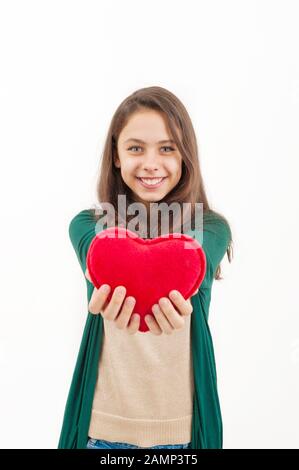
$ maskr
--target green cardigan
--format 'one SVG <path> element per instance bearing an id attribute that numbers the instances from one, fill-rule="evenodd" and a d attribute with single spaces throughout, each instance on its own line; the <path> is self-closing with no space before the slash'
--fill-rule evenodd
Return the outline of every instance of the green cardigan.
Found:
<path id="1" fill-rule="evenodd" d="M 207 264 L 206 274 L 197 294 L 190 298 L 194 309 L 191 318 L 191 333 L 194 385 L 191 449 L 218 449 L 223 447 L 223 435 L 221 411 L 218 397 L 216 369 L 212 339 L 208 323 L 209 308 L 211 297 L 211 289 L 217 266 L 224 256 L 231 238 L 231 232 L 227 223 L 219 218 L 204 216 L 203 225 L 203 238 L 200 242 L 206 254 Z M 86 449 L 94 392 L 97 379 L 98 367 L 103 335 L 103 316 L 88 313 L 67 400 L 62 425 L 58 448 L 65 449 Z M 85 278 L 87 287 L 87 298 L 89 303 L 94 287 L 85 277 L 87 251 L 92 239 L 103 227 L 96 222 L 93 209 L 89 209 L 79 212 L 69 223 L 69 235 Z"/>

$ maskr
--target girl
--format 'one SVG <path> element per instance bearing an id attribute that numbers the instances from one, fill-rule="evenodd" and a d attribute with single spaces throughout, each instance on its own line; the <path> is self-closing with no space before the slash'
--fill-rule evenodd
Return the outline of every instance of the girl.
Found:
<path id="1" fill-rule="evenodd" d="M 209 206 L 199 165 L 196 137 L 190 118 L 184 106 L 176 96 L 162 87 L 155 86 L 137 90 L 120 104 L 113 117 L 105 143 L 97 192 L 98 199 L 114 205 L 117 224 L 122 217 L 117 211 L 119 195 L 126 195 L 126 205 L 135 202 L 143 203 L 149 216 L 150 203 L 191 203 L 191 214 L 194 219 L 194 203 L 203 203 L 203 236 L 202 245 L 207 261 L 205 277 L 198 291 L 189 299 L 185 299 L 179 291 L 172 291 L 153 306 L 152 313 L 145 318 L 149 330 L 146 334 L 138 331 L 140 318 L 134 310 L 135 298 L 126 296 L 125 286 L 115 288 L 109 303 L 107 299 L 111 286 L 93 287 L 86 265 L 87 250 L 99 227 L 99 217 L 94 209 L 83 210 L 72 219 L 69 226 L 70 238 L 86 280 L 88 304 L 88 315 L 66 405 L 58 448 L 222 448 L 223 442 L 221 409 L 218 396 L 216 368 L 212 339 L 208 324 L 208 317 L 213 279 L 221 279 L 220 263 L 226 252 L 230 263 L 232 258 L 232 234 L 227 220 Z M 176 221 L 172 221 L 171 231 L 177 231 Z"/>

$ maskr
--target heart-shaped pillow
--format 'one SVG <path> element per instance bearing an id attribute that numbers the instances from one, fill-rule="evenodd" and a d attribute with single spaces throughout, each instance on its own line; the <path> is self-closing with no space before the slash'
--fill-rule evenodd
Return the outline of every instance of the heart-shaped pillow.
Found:
<path id="1" fill-rule="evenodd" d="M 136 233 L 121 227 L 109 227 L 96 235 L 90 244 L 87 255 L 87 267 L 93 284 L 97 289 L 103 284 L 108 284 L 112 287 L 108 297 L 109 302 L 115 288 L 121 285 L 126 287 L 126 296 L 133 296 L 136 300 L 133 312 L 140 314 L 140 322 L 139 331 L 144 332 L 149 330 L 144 318 L 148 314 L 153 316 L 152 307 L 162 297 L 168 297 L 171 290 L 179 290 L 186 300 L 198 289 L 204 279 L 206 268 L 206 258 L 203 249 L 197 240 L 188 235 L 181 233 L 166 234 L 152 239 L 141 239 Z"/>

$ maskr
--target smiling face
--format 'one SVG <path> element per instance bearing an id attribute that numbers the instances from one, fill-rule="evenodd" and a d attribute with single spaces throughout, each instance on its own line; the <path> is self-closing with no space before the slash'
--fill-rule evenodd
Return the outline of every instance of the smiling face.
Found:
<path id="1" fill-rule="evenodd" d="M 131 116 L 127 124 L 121 131 L 117 144 L 118 156 L 115 160 L 116 167 L 120 168 L 122 178 L 126 184 L 133 192 L 137 201 L 142 202 L 148 206 L 150 202 L 157 202 L 163 199 L 177 184 L 181 178 L 182 170 L 182 157 L 174 141 L 172 141 L 165 122 L 161 114 L 154 110 L 143 110 L 135 113 Z"/>

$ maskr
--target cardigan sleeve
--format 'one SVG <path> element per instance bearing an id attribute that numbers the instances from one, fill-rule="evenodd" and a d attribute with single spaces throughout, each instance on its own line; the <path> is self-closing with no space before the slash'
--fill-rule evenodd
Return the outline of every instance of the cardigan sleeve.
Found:
<path id="1" fill-rule="evenodd" d="M 86 260 L 87 252 L 91 242 L 96 235 L 96 222 L 93 209 L 88 209 L 80 212 L 73 217 L 70 222 L 69 227 L 69 236 L 74 249 L 76 254 L 81 268 L 85 276 L 86 264 Z"/>
<path id="2" fill-rule="evenodd" d="M 201 287 L 211 287 L 216 273 L 217 268 L 224 256 L 231 240 L 232 236 L 230 228 L 228 224 L 225 220 L 218 217 L 203 222 L 203 232 L 202 247 L 205 253 L 207 263 L 206 270 L 206 274 Z"/>

